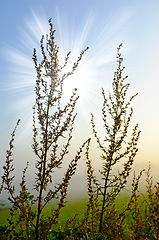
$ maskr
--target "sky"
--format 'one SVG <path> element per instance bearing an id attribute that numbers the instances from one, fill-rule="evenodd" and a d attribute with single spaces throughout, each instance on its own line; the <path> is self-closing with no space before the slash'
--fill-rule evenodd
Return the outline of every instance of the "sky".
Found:
<path id="1" fill-rule="evenodd" d="M 139 142 L 139 151 L 135 161 L 135 165 L 137 170 L 148 166 L 148 162 L 151 161 L 153 174 L 157 179 L 159 166 L 159 152 L 158 148 L 159 138 L 159 111 L 158 107 L 159 99 L 159 57 L 159 0 L 150 1 L 146 0 L 135 1 L 123 0 L 119 1 L 115 0 L 110 1 L 106 0 L 46 0 L 48 1 L 36 0 L 32 1 L 8 0 L 1 2 L 0 13 L 0 108 L 1 112 L 0 117 L 0 153 L 1 157 L 0 168 L 1 173 L 5 158 L 5 153 L 8 147 L 8 143 L 10 139 L 10 135 L 16 123 L 17 119 L 21 118 L 21 124 L 17 131 L 15 143 L 16 147 L 15 152 L 15 163 L 17 176 L 22 169 L 28 159 L 31 163 L 31 167 L 34 167 L 35 159 L 31 151 L 32 129 L 32 107 L 34 103 L 35 69 L 32 61 L 33 47 L 37 48 L 39 54 L 39 43 L 41 35 L 49 32 L 47 19 L 51 18 L 56 30 L 56 41 L 60 48 L 60 59 L 62 60 L 68 51 L 72 51 L 71 60 L 71 64 L 76 60 L 82 50 L 88 46 L 89 48 L 80 64 L 79 69 L 74 75 L 65 85 L 65 91 L 66 99 L 70 94 L 72 88 L 77 87 L 80 98 L 77 104 L 76 110 L 78 114 L 77 120 L 75 125 L 74 134 L 73 150 L 75 150 L 91 135 L 91 128 L 90 119 L 93 112 L 99 132 L 103 133 L 101 114 L 102 103 L 101 88 L 104 88 L 106 93 L 110 92 L 114 72 L 116 69 L 116 50 L 120 43 L 123 43 L 122 52 L 124 60 L 123 63 L 125 70 L 124 74 L 129 76 L 130 87 L 129 94 L 139 93 L 132 105 L 134 109 L 134 113 L 132 121 L 133 124 L 138 123 L 141 131 L 141 136 Z M 79 177 L 83 174 L 84 169 L 82 161 L 80 165 Z M 98 168 L 98 163 L 96 159 L 94 168 Z M 31 177 L 34 175 L 31 168 L 29 173 Z M 96 150 L 94 149 L 94 156 L 98 156 Z"/>

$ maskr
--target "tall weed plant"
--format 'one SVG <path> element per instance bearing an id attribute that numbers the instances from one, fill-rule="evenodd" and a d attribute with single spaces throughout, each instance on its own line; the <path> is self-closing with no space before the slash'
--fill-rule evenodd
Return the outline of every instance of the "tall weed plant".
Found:
<path id="1" fill-rule="evenodd" d="M 123 59 L 120 51 L 122 43 L 117 50 L 117 70 L 114 74 L 112 85 L 112 91 L 107 98 L 104 89 L 102 89 L 103 100 L 102 113 L 102 118 L 104 127 L 105 135 L 103 143 L 97 131 L 93 113 L 91 120 L 92 130 L 97 143 L 102 153 L 101 155 L 102 167 L 99 171 L 101 177 L 98 180 L 95 175 L 89 155 L 89 148 L 87 146 L 86 157 L 89 202 L 82 228 L 91 228 L 92 234 L 95 230 L 105 235 L 109 235 L 110 229 L 114 229 L 112 237 L 115 238 L 117 229 L 120 229 L 122 235 L 121 223 L 123 220 L 124 215 L 122 213 L 119 217 L 115 209 L 114 201 L 126 184 L 137 152 L 138 151 L 137 144 L 139 138 L 140 132 L 138 129 L 138 124 L 135 125 L 131 132 L 131 136 L 129 138 L 129 127 L 133 112 L 131 105 L 130 107 L 132 101 L 137 94 L 134 95 L 128 98 L 127 93 L 130 84 L 126 82 L 127 76 L 123 77 L 124 66 L 122 68 L 122 63 Z M 123 165 L 123 169 L 116 174 L 113 174 L 113 169 L 120 161 Z"/>
<path id="2" fill-rule="evenodd" d="M 14 170 L 13 159 L 13 153 L 15 133 L 20 121 L 19 119 L 12 134 L 11 139 L 7 153 L 5 166 L 3 167 L 4 171 L 0 193 L 3 188 L 9 192 L 9 199 L 12 204 L 12 208 L 10 210 L 10 217 L 5 234 L 5 239 L 13 238 L 15 231 L 18 235 L 14 239 L 46 239 L 50 232 L 54 224 L 56 224 L 62 207 L 64 207 L 64 203 L 66 198 L 69 182 L 71 178 L 75 173 L 78 161 L 84 148 L 88 141 L 84 142 L 77 152 L 75 156 L 71 161 L 66 171 L 60 184 L 55 183 L 52 176 L 56 169 L 60 168 L 63 162 L 65 157 L 69 152 L 69 148 L 72 137 L 72 133 L 76 116 L 75 107 L 77 101 L 79 97 L 76 93 L 77 89 L 74 89 L 67 104 L 63 107 L 61 103 L 63 92 L 63 86 L 64 80 L 74 73 L 85 52 L 88 48 L 82 51 L 77 61 L 72 67 L 72 71 L 61 75 L 62 71 L 68 63 L 71 52 L 68 53 L 65 59 L 63 66 L 60 66 L 58 56 L 59 49 L 55 42 L 55 30 L 53 29 L 53 25 L 50 18 L 49 22 L 50 28 L 50 34 L 46 36 L 46 43 L 44 40 L 44 36 L 42 36 L 40 43 L 42 59 L 39 64 L 36 51 L 34 48 L 33 60 L 37 76 L 35 88 L 36 97 L 35 98 L 35 104 L 33 107 L 33 141 L 32 148 L 36 156 L 37 161 L 35 166 L 36 170 L 36 174 L 34 188 L 37 192 L 37 196 L 32 195 L 27 189 L 25 177 L 29 162 L 24 169 L 22 179 L 20 183 L 21 190 L 17 196 L 15 194 L 15 187 L 13 184 L 14 175 L 12 174 Z M 53 200 L 59 198 L 57 208 L 52 210 L 51 216 L 43 216 L 43 208 Z M 61 148 L 60 143 L 60 138 L 65 138 L 65 143 Z M 37 206 L 37 210 L 32 210 L 35 203 Z M 18 217 L 16 221 L 14 217 L 18 212 Z M 18 234 L 17 228 L 20 229 Z"/>

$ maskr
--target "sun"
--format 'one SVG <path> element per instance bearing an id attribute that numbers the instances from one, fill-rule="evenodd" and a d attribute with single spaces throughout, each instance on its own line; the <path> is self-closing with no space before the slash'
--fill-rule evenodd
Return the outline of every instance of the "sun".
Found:
<path id="1" fill-rule="evenodd" d="M 85 119 L 90 119 L 90 114 L 93 109 L 97 105 L 101 95 L 101 87 L 107 87 L 106 75 L 108 77 L 110 76 L 108 66 L 110 62 L 115 61 L 115 53 L 117 45 L 113 45 L 116 39 L 116 36 L 121 27 L 127 20 L 128 14 L 126 13 L 125 18 L 121 15 L 116 23 L 111 20 L 110 23 L 103 27 L 103 25 L 94 32 L 93 30 L 94 26 L 94 18 L 93 14 L 89 14 L 82 22 L 77 24 L 77 20 L 72 23 L 66 22 L 56 11 L 56 16 L 52 20 L 54 27 L 56 30 L 55 37 L 55 41 L 59 47 L 59 62 L 62 66 L 67 53 L 71 51 L 70 58 L 67 65 L 64 69 L 66 73 L 70 71 L 73 65 L 77 60 L 82 50 L 83 50 L 88 46 L 90 50 L 86 51 L 75 72 L 64 81 L 64 93 L 63 100 L 65 103 L 72 93 L 72 89 L 77 88 L 77 93 L 80 97 L 77 106 L 77 110 L 82 114 Z M 49 33 L 49 26 L 47 17 L 43 14 L 37 14 L 32 10 L 32 18 L 27 19 L 21 31 L 21 36 L 22 50 L 16 49 L 10 47 L 6 52 L 6 57 L 10 62 L 11 77 L 9 79 L 6 84 L 6 90 L 17 92 L 20 99 L 16 99 L 15 110 L 21 112 L 26 121 L 26 133 L 28 131 L 32 122 L 32 107 L 34 103 L 34 89 L 36 78 L 36 76 L 31 54 L 33 52 L 32 48 L 37 48 L 37 53 L 40 62 L 41 53 L 40 46 L 40 40 L 42 35 Z"/>

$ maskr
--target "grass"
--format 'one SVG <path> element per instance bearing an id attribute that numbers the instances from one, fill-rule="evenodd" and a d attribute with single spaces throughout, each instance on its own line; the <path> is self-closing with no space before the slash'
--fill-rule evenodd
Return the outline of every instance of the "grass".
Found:
<path id="1" fill-rule="evenodd" d="M 139 207 L 140 211 L 139 220 L 135 219 L 133 214 L 132 216 L 131 211 L 127 211 L 124 227 L 124 238 L 120 238 L 123 239 L 144 239 L 143 231 L 144 229 L 145 232 L 145 228 L 143 229 L 143 225 L 147 224 L 147 222 L 143 223 L 144 219 L 147 220 L 144 218 L 142 222 L 142 217 L 144 217 L 144 205 L 145 207 L 146 202 L 143 203 L 143 199 L 142 194 L 139 194 L 140 196 L 137 201 L 138 201 L 137 207 Z M 86 211 L 87 205 L 87 201 L 86 199 L 82 199 L 80 200 L 70 200 L 67 202 L 65 207 L 61 209 L 61 213 L 58 219 L 58 223 L 53 227 L 54 231 L 61 232 L 64 236 L 65 228 L 65 224 L 68 219 L 72 218 L 76 214 L 78 214 L 79 224 L 83 218 Z M 118 196 L 115 202 L 115 207 L 118 213 L 120 213 L 127 207 L 129 202 L 130 202 L 130 197 L 129 193 L 125 193 Z M 2 226 L 7 224 L 7 219 L 9 216 L 9 209 L 5 208 L 7 209 L 1 209 L 0 212 L 0 225 Z M 43 214 L 45 216 L 51 214 L 51 209 L 56 207 L 55 203 L 49 205 L 44 209 Z M 147 239 L 159 239 L 159 238 L 154 238 L 157 236 L 155 232 L 154 237 L 152 233 Z M 131 210 L 135 208 L 135 204 L 131 205 Z M 138 225 L 138 229 L 134 228 L 137 224 Z M 99 239 L 106 239 L 104 238 L 100 238 L 99 236 Z M 146 196 L 146 192 L 144 195 Z M 91 239 L 93 238 L 89 238 L 87 239 Z"/>
<path id="2" fill-rule="evenodd" d="M 81 219 L 83 217 L 86 210 L 87 199 L 83 199 L 81 200 L 77 200 L 69 201 L 67 202 L 65 207 L 61 210 L 61 213 L 58 220 L 58 225 L 62 227 L 67 220 L 68 219 L 72 217 L 76 214 L 78 214 L 79 219 Z M 116 206 L 119 211 L 124 207 L 125 207 L 128 202 L 129 198 L 129 196 L 124 194 L 125 195 L 120 196 L 116 201 Z M 0 209 L 0 225 L 6 225 L 7 223 L 7 219 L 9 216 L 9 208 L 4 208 L 6 209 Z M 46 215 L 50 214 L 53 207 L 55 207 L 55 204 L 51 204 L 44 208 L 43 214 Z"/>
<path id="3" fill-rule="evenodd" d="M 67 220 L 68 219 L 72 217 L 76 214 L 78 214 L 79 218 L 82 218 L 86 209 L 86 206 L 87 202 L 84 198 L 83 200 L 71 201 L 69 201 L 66 205 L 61 211 L 61 213 L 58 220 L 58 224 L 59 226 L 63 226 L 63 225 Z M 4 208 L 6 209 L 0 209 L 0 225 L 5 225 L 7 224 L 7 220 L 9 216 L 9 208 Z M 55 204 L 51 204 L 45 208 L 44 209 L 43 214 L 46 215 L 50 214 L 53 207 L 55 207 Z"/>
<path id="4" fill-rule="evenodd" d="M 0 209 L 0 225 L 6 225 L 7 223 L 7 219 L 9 216 L 9 209 Z"/>

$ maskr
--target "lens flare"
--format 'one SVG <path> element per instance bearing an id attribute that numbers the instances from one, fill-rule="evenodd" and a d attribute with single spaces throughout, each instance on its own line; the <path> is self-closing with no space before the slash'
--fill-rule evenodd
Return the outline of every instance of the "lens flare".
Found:
<path id="1" fill-rule="evenodd" d="M 56 29 L 55 40 L 59 48 L 59 60 L 62 66 L 66 55 L 71 50 L 70 60 L 69 58 L 68 65 L 63 69 L 66 73 L 71 70 L 72 66 L 79 56 L 81 51 L 85 49 L 88 45 L 89 49 L 85 54 L 77 69 L 74 74 L 65 80 L 64 85 L 64 96 L 63 100 L 65 103 L 71 94 L 73 88 L 77 88 L 80 98 L 77 107 L 80 114 L 82 114 L 85 119 L 90 122 L 90 113 L 96 111 L 96 109 L 101 97 L 101 87 L 108 88 L 112 80 L 113 73 L 109 63 L 115 60 L 116 49 L 120 41 L 124 41 L 123 32 L 123 27 L 132 13 L 128 10 L 115 15 L 105 26 L 104 22 L 100 27 L 95 24 L 95 18 L 91 12 L 83 21 L 77 22 L 76 18 L 70 23 L 68 22 L 56 12 L 54 27 Z M 41 51 L 40 50 L 40 43 L 41 35 L 46 35 L 49 31 L 49 26 L 47 17 L 43 14 L 37 14 L 32 10 L 32 17 L 26 20 L 25 25 L 21 31 L 21 42 L 24 51 L 18 50 L 11 47 L 6 51 L 6 57 L 10 62 L 10 73 L 11 73 L 5 86 L 6 90 L 16 93 L 17 98 L 15 97 L 11 106 L 12 110 L 14 105 L 15 111 L 20 112 L 20 117 L 25 119 L 26 125 L 26 129 L 23 128 L 23 134 L 31 133 L 30 128 L 32 121 L 32 106 L 34 103 L 34 88 L 36 77 L 36 75 L 31 55 L 33 47 L 37 49 L 37 54 L 40 62 Z M 127 43 L 127 53 L 129 47 Z"/>

